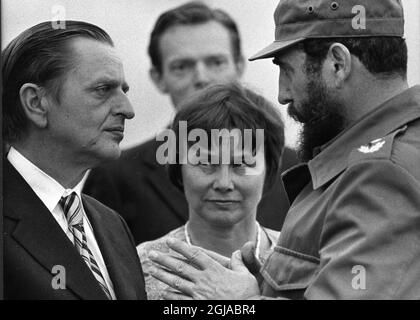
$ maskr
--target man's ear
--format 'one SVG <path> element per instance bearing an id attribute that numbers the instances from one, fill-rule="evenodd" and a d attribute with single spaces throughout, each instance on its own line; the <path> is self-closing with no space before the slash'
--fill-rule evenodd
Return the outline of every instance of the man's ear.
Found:
<path id="1" fill-rule="evenodd" d="M 338 88 L 342 86 L 343 82 L 347 80 L 351 74 L 352 68 L 352 57 L 350 52 L 347 47 L 340 43 L 335 43 L 330 46 L 328 53 L 326 61 L 328 64 L 328 75 L 333 82 L 334 85 Z"/>
<path id="2" fill-rule="evenodd" d="M 245 60 L 243 56 L 241 55 L 236 63 L 236 67 L 238 78 L 241 78 L 243 76 L 245 69 Z"/>
<path id="3" fill-rule="evenodd" d="M 152 67 L 149 71 L 149 73 L 150 77 L 157 88 L 160 92 L 164 94 L 168 93 L 168 90 L 165 82 L 163 81 L 161 72 L 159 72 L 156 68 Z"/>
<path id="4" fill-rule="evenodd" d="M 45 90 L 37 85 L 32 83 L 26 83 L 22 85 L 19 92 L 21 104 L 28 120 L 35 126 L 39 128 L 45 128 L 48 123 L 47 116 L 49 103 L 45 95 Z"/>

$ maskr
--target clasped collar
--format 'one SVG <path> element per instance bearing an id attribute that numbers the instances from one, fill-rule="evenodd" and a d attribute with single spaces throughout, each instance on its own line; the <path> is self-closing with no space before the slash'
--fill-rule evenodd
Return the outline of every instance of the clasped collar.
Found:
<path id="1" fill-rule="evenodd" d="M 319 188 L 334 178 L 348 167 L 349 163 L 349 156 L 352 151 L 377 139 L 382 138 L 412 121 L 420 117 L 420 86 L 414 86 L 389 100 L 366 115 L 361 119 L 343 132 L 333 140 L 321 148 L 319 153 L 315 158 L 308 162 L 308 167 L 310 172 L 314 190 Z"/>
<path id="2" fill-rule="evenodd" d="M 314 191 L 328 183 L 342 172 L 350 165 L 349 158 L 352 151 L 356 150 L 360 147 L 368 144 L 373 141 L 384 137 L 403 127 L 413 120 L 420 118 L 420 85 L 408 89 L 400 94 L 392 98 L 377 108 L 366 115 L 331 141 L 315 150 L 317 154 L 312 160 L 307 163 L 301 164 L 285 172 L 282 176 L 282 178 L 291 203 L 300 191 L 311 180 Z"/>

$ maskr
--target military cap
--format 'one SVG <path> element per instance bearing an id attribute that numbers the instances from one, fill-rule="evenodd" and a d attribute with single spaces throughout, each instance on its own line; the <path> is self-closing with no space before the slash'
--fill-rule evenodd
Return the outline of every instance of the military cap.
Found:
<path id="1" fill-rule="evenodd" d="M 314 38 L 355 37 L 386 36 L 403 37 L 404 31 L 404 16 L 401 0 L 338 0 L 334 1 L 328 0 L 280 0 L 274 14 L 275 26 L 275 41 L 271 44 L 257 53 L 249 59 L 249 61 L 273 57 L 281 51 L 305 39 Z"/>

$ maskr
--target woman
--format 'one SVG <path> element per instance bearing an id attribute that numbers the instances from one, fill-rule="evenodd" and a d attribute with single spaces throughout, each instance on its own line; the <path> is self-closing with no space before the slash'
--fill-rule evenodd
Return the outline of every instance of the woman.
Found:
<path id="1" fill-rule="evenodd" d="M 189 208 L 189 220 L 185 225 L 156 240 L 140 244 L 137 248 L 142 264 L 145 277 L 148 300 L 161 299 L 160 293 L 169 287 L 150 276 L 149 272 L 152 262 L 147 258 L 150 250 L 169 252 L 166 242 L 167 238 L 176 238 L 228 257 L 250 240 L 256 242 L 256 256 L 263 262 L 276 242 L 279 232 L 262 227 L 256 220 L 257 206 L 264 192 L 268 190 L 276 178 L 284 143 L 284 127 L 281 118 L 275 109 L 264 98 L 237 84 L 213 85 L 201 91 L 182 105 L 174 120 L 172 129 L 177 139 L 171 143 L 176 149 L 176 161 L 169 165 L 169 174 L 172 182 L 185 193 Z"/>

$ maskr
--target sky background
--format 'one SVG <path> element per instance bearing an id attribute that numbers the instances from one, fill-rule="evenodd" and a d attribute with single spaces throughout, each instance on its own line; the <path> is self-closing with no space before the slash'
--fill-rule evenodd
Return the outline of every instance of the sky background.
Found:
<path id="1" fill-rule="evenodd" d="M 110 34 L 123 59 L 127 81 L 130 85 L 129 97 L 137 114 L 133 120 L 127 121 L 125 139 L 120 146 L 127 148 L 140 143 L 153 136 L 170 122 L 174 114 L 169 98 L 160 94 L 149 79 L 148 73 L 150 62 L 146 52 L 150 33 L 157 18 L 163 11 L 186 2 L 185 0 L 2 0 L 1 20 L 2 40 L 2 49 L 22 31 L 42 21 L 57 19 L 57 9 L 64 9 L 65 16 L 59 16 L 63 19 L 81 20 L 99 25 Z M 274 25 L 273 14 L 279 0 L 208 0 L 204 2 L 212 6 L 221 8 L 228 12 L 237 22 L 242 38 L 242 48 L 246 59 L 274 40 Z M 297 124 L 287 116 L 285 107 L 278 104 L 277 99 L 278 68 L 268 60 L 248 62 L 243 79 L 244 83 L 261 94 L 274 103 L 282 114 L 286 124 L 286 144 L 295 148 L 299 128 Z M 420 0 L 402 0 L 405 11 L 405 34 L 409 50 L 409 59 L 408 78 L 410 85 L 420 84 Z"/>

